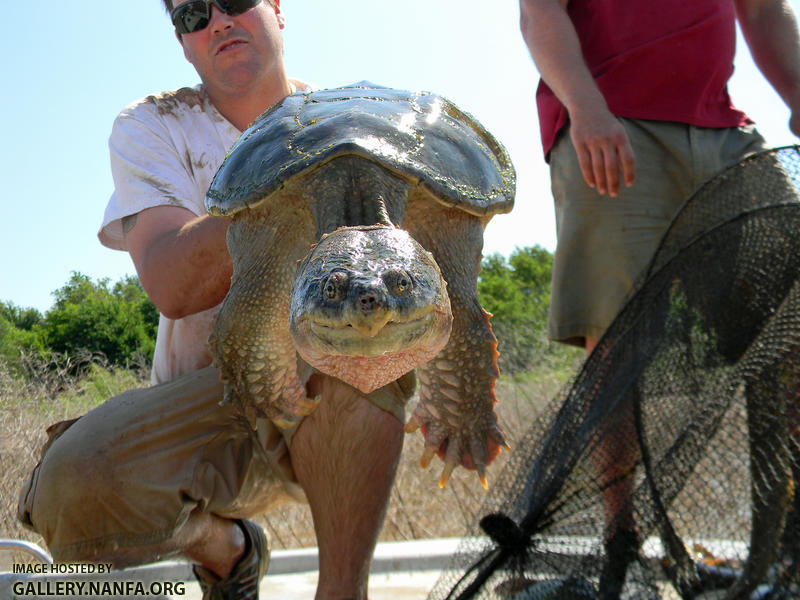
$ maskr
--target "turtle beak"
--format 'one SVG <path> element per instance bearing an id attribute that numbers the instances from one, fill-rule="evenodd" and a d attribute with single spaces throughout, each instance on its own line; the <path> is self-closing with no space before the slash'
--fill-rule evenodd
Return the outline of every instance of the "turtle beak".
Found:
<path id="1" fill-rule="evenodd" d="M 394 311 L 388 309 L 387 304 L 385 287 L 381 279 L 373 281 L 360 283 L 354 286 L 347 317 L 350 325 L 360 333 L 371 338 L 376 336 L 395 316 Z"/>
<path id="2" fill-rule="evenodd" d="M 371 338 L 375 337 L 391 320 L 393 315 L 385 313 L 378 318 L 351 319 L 350 324 L 355 330 L 364 335 Z"/>

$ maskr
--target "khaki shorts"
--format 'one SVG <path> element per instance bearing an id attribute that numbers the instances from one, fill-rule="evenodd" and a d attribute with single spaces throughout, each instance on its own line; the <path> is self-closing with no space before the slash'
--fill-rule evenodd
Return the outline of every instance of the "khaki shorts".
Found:
<path id="1" fill-rule="evenodd" d="M 600 338 L 636 287 L 638 279 L 650 261 L 663 234 L 682 205 L 697 188 L 719 171 L 768 146 L 753 126 L 724 129 L 710 129 L 669 122 L 622 119 L 632 145 L 636 161 L 636 182 L 632 188 L 621 187 L 618 197 L 601 196 L 585 183 L 567 129 L 561 132 L 550 154 L 551 182 L 555 206 L 558 243 L 554 258 L 548 333 L 550 339 L 583 346 L 585 337 Z"/>
<path id="2" fill-rule="evenodd" d="M 233 407 L 218 405 L 224 391 L 217 370 L 210 367 L 153 387 L 130 391 L 113 398 L 77 420 L 59 423 L 47 429 L 50 438 L 42 451 L 42 458 L 21 491 L 18 514 L 21 521 L 41 534 L 57 561 L 88 561 L 118 548 L 159 544 L 170 539 L 195 509 L 229 518 L 249 518 L 286 501 L 306 501 L 294 474 L 284 433 L 264 418 L 254 431 Z M 395 382 L 366 395 L 353 390 L 403 421 L 405 404 L 413 393 L 415 381 L 413 371 Z M 305 368 L 306 382 L 312 371 Z"/>

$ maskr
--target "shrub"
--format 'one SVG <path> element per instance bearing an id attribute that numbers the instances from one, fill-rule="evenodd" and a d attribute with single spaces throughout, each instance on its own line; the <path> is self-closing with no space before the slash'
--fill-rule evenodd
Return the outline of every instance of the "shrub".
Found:
<path id="1" fill-rule="evenodd" d="M 124 366 L 139 361 L 142 356 L 149 357 L 153 354 L 158 314 L 136 278 L 126 277 L 110 289 L 108 279 L 101 279 L 95 282 L 81 273 L 73 272 L 69 282 L 54 293 L 56 299 L 53 307 L 45 315 L 41 329 L 46 346 L 52 352 L 64 354 L 74 354 L 81 350 L 104 355 L 111 365 Z"/>

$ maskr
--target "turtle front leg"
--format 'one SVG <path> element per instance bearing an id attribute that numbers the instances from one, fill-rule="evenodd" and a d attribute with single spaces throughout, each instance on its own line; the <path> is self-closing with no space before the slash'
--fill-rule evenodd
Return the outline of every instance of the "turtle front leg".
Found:
<path id="1" fill-rule="evenodd" d="M 424 469 L 436 454 L 446 462 L 440 478 L 440 488 L 445 485 L 457 465 L 476 470 L 482 485 L 487 488 L 486 469 L 503 447 L 509 448 L 494 411 L 496 400 L 494 388 L 499 372 L 497 364 L 497 342 L 489 323 L 489 315 L 480 306 L 477 296 L 477 284 L 483 241 L 483 223 L 476 217 L 459 210 L 424 201 L 409 202 L 404 226 L 414 238 L 433 254 L 447 283 L 453 316 L 452 332 L 445 348 L 432 360 L 416 369 L 420 385 L 419 402 L 405 429 L 408 433 L 420 428 L 425 439 L 425 448 L 420 464 Z"/>
<path id="2" fill-rule="evenodd" d="M 313 241 L 313 232 L 305 231 L 301 223 L 312 222 L 307 215 L 293 214 L 303 210 L 294 203 L 287 201 L 269 212 L 252 210 L 235 217 L 229 228 L 228 245 L 234 264 L 231 286 L 218 315 L 209 341 L 214 355 L 214 364 L 221 370 L 221 378 L 225 385 L 225 400 L 240 409 L 254 428 L 258 417 L 266 417 L 282 428 L 290 428 L 315 409 L 316 403 L 308 399 L 304 388 L 297 375 L 296 353 L 288 328 L 289 298 L 296 260 L 305 254 Z"/>

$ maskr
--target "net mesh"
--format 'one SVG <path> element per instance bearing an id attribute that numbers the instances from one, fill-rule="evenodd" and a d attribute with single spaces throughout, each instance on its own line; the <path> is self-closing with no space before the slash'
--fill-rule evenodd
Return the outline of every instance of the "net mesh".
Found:
<path id="1" fill-rule="evenodd" d="M 800 598 L 800 501 L 793 492 L 800 471 L 800 281 L 800 154 L 796 147 L 773 150 L 746 159 L 706 183 L 684 205 L 664 237 L 638 289 L 591 354 L 571 385 L 553 400 L 516 446 L 449 566 L 440 577 L 428 599 L 751 598 Z"/>

